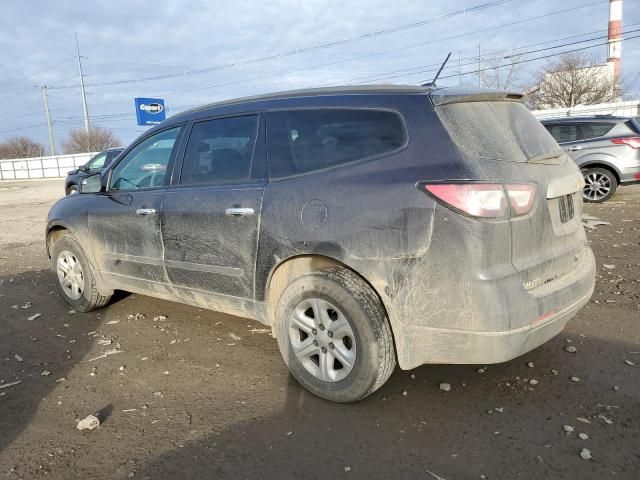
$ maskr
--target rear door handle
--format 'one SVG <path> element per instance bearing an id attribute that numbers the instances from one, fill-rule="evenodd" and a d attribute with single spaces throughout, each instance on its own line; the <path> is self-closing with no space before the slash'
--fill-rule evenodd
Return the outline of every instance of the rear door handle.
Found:
<path id="1" fill-rule="evenodd" d="M 568 151 L 575 151 L 580 150 L 584 147 L 580 146 L 572 146 L 568 148 Z"/>
<path id="2" fill-rule="evenodd" d="M 136 214 L 139 215 L 152 215 L 156 213 L 156 210 L 151 208 L 140 208 L 136 210 Z"/>
<path id="3" fill-rule="evenodd" d="M 233 208 L 227 208 L 225 212 L 226 216 L 237 216 L 254 215 L 254 212 L 255 213 L 253 208 L 252 208 L 231 207 Z"/>

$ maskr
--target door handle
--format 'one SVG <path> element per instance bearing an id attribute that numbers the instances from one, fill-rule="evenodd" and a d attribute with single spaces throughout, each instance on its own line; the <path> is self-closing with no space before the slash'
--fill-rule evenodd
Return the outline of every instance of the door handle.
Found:
<path id="1" fill-rule="evenodd" d="M 583 148 L 582 146 L 572 146 L 567 149 L 570 151 L 575 151 L 579 150 Z"/>
<path id="2" fill-rule="evenodd" d="M 227 208 L 225 212 L 226 216 L 237 216 L 254 215 L 254 212 L 255 213 L 253 208 L 252 208 L 231 207 L 233 208 Z"/>
<path id="3" fill-rule="evenodd" d="M 156 213 L 156 210 L 151 208 L 140 208 L 136 210 L 136 214 L 145 216 L 146 215 L 151 215 Z"/>

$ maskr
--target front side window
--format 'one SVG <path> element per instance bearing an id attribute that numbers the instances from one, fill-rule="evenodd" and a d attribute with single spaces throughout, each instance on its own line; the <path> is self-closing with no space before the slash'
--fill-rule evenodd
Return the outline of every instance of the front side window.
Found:
<path id="1" fill-rule="evenodd" d="M 158 187 L 164 184 L 168 164 L 177 145 L 176 141 L 179 135 L 181 126 L 156 134 L 144 140 L 125 155 L 113 170 L 110 190 L 119 191 L 127 191 L 145 188 Z"/>
<path id="2" fill-rule="evenodd" d="M 545 126 L 549 132 L 558 143 L 562 143 L 571 142 L 575 141 L 580 140 L 578 130 L 577 124 L 552 124 Z"/>
<path id="3" fill-rule="evenodd" d="M 184 158 L 181 177 L 179 184 L 190 185 L 248 181 L 251 177 L 252 158 L 258 129 L 258 115 L 242 116 L 217 119 L 195 123 L 190 134 Z"/>
<path id="4" fill-rule="evenodd" d="M 278 178 L 308 172 L 394 151 L 404 146 L 407 140 L 407 136 L 403 121 L 399 114 L 385 110 L 328 108 L 324 109 L 281 111 L 269 113 L 267 123 L 270 176 Z"/>
<path id="5" fill-rule="evenodd" d="M 101 153 L 93 158 L 86 164 L 87 170 L 94 170 L 104 168 L 106 162 L 107 154 L 108 153 Z"/>

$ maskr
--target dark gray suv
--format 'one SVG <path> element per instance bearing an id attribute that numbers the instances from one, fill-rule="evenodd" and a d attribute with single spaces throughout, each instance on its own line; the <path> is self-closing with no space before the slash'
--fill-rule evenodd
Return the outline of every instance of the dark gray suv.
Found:
<path id="1" fill-rule="evenodd" d="M 587 117 L 568 117 L 542 120 L 543 124 L 564 150 L 572 157 L 583 173 L 585 181 L 583 195 L 584 201 L 597 203 L 606 201 L 613 196 L 618 185 L 626 185 L 640 182 L 640 123 L 635 117 L 618 117 L 606 115 Z"/>
<path id="2" fill-rule="evenodd" d="M 581 223 L 583 180 L 578 168 L 521 102 L 521 95 L 497 91 L 398 86 L 303 90 L 211 104 L 170 118 L 136 140 L 101 174 L 83 179 L 79 195 L 62 198 L 49 212 L 45 242 L 61 297 L 78 312 L 104 306 L 117 288 L 255 319 L 271 327 L 287 366 L 300 384 L 318 396 L 337 402 L 358 401 L 383 385 L 397 364 L 405 371 L 426 363 L 486 364 L 506 361 L 537 347 L 557 334 L 592 296 L 596 266 Z"/>

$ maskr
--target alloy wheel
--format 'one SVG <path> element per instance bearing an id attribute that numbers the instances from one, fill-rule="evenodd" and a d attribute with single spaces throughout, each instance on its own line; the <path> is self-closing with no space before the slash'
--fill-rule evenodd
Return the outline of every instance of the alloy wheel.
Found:
<path id="1" fill-rule="evenodd" d="M 612 186 L 611 178 L 604 173 L 595 171 L 597 172 L 590 172 L 584 176 L 585 184 L 583 191 L 583 195 L 585 199 L 593 201 L 598 201 L 603 199 L 610 193 Z"/>

